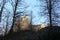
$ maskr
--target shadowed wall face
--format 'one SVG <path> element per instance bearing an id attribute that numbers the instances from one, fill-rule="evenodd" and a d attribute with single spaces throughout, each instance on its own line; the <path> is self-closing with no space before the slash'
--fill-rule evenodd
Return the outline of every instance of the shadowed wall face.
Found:
<path id="1" fill-rule="evenodd" d="M 29 28 L 30 22 L 28 16 L 26 16 L 23 18 L 22 19 L 20 22 L 20 26 L 21 30 L 29 30 L 30 26 Z"/>
<path id="2" fill-rule="evenodd" d="M 23 18 L 18 20 L 17 26 L 13 28 L 13 31 L 17 32 L 19 30 L 30 30 L 30 26 L 29 28 L 30 22 L 28 16 L 24 16 Z"/>
<path id="3" fill-rule="evenodd" d="M 39 25 L 34 25 L 32 26 L 33 30 L 37 31 L 41 29 L 45 28 L 49 25 L 41 24 Z"/>

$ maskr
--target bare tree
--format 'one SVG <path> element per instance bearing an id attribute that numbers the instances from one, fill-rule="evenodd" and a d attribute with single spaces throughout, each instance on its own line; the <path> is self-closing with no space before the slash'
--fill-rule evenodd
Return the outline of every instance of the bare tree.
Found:
<path id="1" fill-rule="evenodd" d="M 16 14 L 16 13 L 18 2 L 18 0 L 14 1 L 16 2 L 14 12 L 13 21 L 11 29 L 12 32 L 14 25 L 16 16 L 15 18 Z"/>
<path id="2" fill-rule="evenodd" d="M 50 20 L 50 26 L 52 26 L 52 3 L 51 5 L 52 1 L 53 0 L 49 0 L 49 5 L 48 9 Z"/>
<path id="3" fill-rule="evenodd" d="M 0 13 L 0 21 L 1 23 L 1 18 L 3 9 L 6 2 L 7 1 L 3 0 L 3 2 Z"/>
<path id="4" fill-rule="evenodd" d="M 7 14 L 8 16 L 7 15 L 6 25 L 5 34 L 9 33 L 8 32 L 8 22 L 9 14 Z"/>
<path id="5" fill-rule="evenodd" d="M 60 16 L 59 13 L 60 15 L 59 9 L 60 11 L 60 5 L 59 7 L 60 3 L 60 0 L 53 0 L 52 3 L 52 7 L 53 7 L 52 11 L 53 19 L 53 26 L 60 26 L 60 21 L 59 18 L 60 20 Z"/>
<path id="6" fill-rule="evenodd" d="M 44 9 L 43 13 L 44 12 L 47 10 L 48 10 L 48 13 L 46 13 L 50 15 L 48 15 L 49 17 L 49 23 L 51 27 L 52 25 L 52 7 L 53 9 L 52 5 L 53 7 L 52 1 L 54 0 L 39 0 L 41 1 L 45 1 L 46 5 L 47 6 L 41 6 L 46 8 Z"/>
<path id="7" fill-rule="evenodd" d="M 45 7 L 44 5 L 45 9 L 45 10 L 43 11 L 48 10 L 49 18 L 50 23 L 49 21 L 50 26 L 52 26 L 52 1 L 54 0 L 45 0 L 46 5 Z M 43 0 L 43 1 L 44 1 L 44 0 Z"/>
<path id="8" fill-rule="evenodd" d="M 48 11 L 49 16 L 49 20 L 50 22 L 49 23 L 51 27 L 52 25 L 52 1 L 54 0 L 45 0 L 47 5 L 47 7 L 46 7 Z"/>

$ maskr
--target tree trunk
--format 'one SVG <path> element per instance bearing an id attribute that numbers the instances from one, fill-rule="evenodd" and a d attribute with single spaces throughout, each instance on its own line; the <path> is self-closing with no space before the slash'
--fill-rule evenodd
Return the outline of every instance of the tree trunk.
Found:
<path id="1" fill-rule="evenodd" d="M 52 3 L 51 5 L 52 0 L 49 0 L 49 12 L 50 24 L 51 28 L 52 26 Z"/>
<path id="2" fill-rule="evenodd" d="M 12 32 L 13 30 L 14 25 L 16 17 L 15 19 L 15 16 L 18 3 L 18 0 L 16 0 L 16 2 L 14 12 L 13 21 L 12 26 L 10 31 Z"/>

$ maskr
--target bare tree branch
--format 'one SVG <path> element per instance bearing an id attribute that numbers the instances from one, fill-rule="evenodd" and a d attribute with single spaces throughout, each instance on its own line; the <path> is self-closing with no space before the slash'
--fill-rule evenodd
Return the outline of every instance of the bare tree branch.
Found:
<path id="1" fill-rule="evenodd" d="M 1 23 L 1 18 L 4 6 L 6 2 L 7 1 L 3 0 L 2 9 L 1 7 L 0 16 L 0 21 Z"/>

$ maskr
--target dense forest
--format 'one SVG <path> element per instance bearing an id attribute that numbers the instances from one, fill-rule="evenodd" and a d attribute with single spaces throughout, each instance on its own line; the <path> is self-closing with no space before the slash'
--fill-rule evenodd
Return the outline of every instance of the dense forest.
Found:
<path id="1" fill-rule="evenodd" d="M 55 38 L 57 38 L 55 40 L 59 40 L 58 39 L 60 38 L 57 36 L 60 36 L 60 0 L 0 0 L 0 35 L 3 37 L 0 37 L 1 38 L 3 38 L 1 40 L 40 40 L 38 39 L 43 40 L 51 40 Z M 16 39 L 15 38 L 16 35 Z"/>

